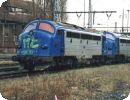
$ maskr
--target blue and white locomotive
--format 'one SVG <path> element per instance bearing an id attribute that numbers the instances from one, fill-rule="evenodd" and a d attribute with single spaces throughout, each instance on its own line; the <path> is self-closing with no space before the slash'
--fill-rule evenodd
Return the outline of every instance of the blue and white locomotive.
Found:
<path id="1" fill-rule="evenodd" d="M 29 70 L 33 70 L 36 65 L 39 64 L 45 64 L 52 63 L 58 65 L 72 66 L 71 67 L 78 65 L 79 63 L 82 64 L 100 64 L 114 62 L 122 62 L 130 57 L 130 38 L 126 37 L 124 37 L 115 33 L 105 32 L 89 32 L 85 29 L 74 25 L 63 23 L 57 23 L 52 21 L 44 20 L 34 20 L 27 25 L 24 30 L 19 36 L 18 42 L 17 53 L 14 60 L 18 60 L 20 64 L 24 66 L 24 68 Z"/>

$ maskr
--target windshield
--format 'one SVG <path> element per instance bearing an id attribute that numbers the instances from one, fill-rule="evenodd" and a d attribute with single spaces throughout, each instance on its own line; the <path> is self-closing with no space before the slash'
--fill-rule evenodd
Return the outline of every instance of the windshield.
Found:
<path id="1" fill-rule="evenodd" d="M 30 32 L 32 30 L 36 29 L 37 25 L 36 21 L 35 23 L 31 23 L 25 28 L 24 32 Z"/>
<path id="2" fill-rule="evenodd" d="M 39 25 L 39 29 L 45 31 L 49 32 L 50 33 L 54 33 L 54 27 L 51 25 L 47 23 L 41 22 Z"/>

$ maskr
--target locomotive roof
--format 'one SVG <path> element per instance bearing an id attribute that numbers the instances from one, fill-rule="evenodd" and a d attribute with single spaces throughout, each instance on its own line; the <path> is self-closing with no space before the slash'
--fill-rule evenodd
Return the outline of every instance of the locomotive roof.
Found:
<path id="1" fill-rule="evenodd" d="M 130 36 L 122 34 L 116 33 L 112 33 L 116 36 L 120 38 L 118 39 L 123 39 L 130 40 Z"/>
<path id="2" fill-rule="evenodd" d="M 122 35 L 118 38 L 123 39 L 130 40 L 130 36 L 124 35 Z"/>
<path id="3" fill-rule="evenodd" d="M 59 29 L 65 29 L 67 31 L 75 32 L 80 33 L 94 35 L 100 36 L 104 33 L 103 32 L 93 29 L 84 28 L 73 24 L 65 23 L 61 22 L 63 23 L 59 22 L 55 22 L 50 20 L 34 20 L 31 22 L 29 23 L 38 22 L 46 22 L 51 24 L 57 29 L 61 28 Z M 120 34 L 116 33 L 114 33 L 112 32 L 113 35 L 118 38 L 122 39 L 126 39 L 130 40 L 130 36 Z"/>
<path id="4" fill-rule="evenodd" d="M 72 32 L 79 33 L 92 35 L 101 36 L 103 34 L 101 33 L 97 33 L 85 31 L 79 30 L 70 29 L 66 29 L 67 32 Z"/>
<path id="5" fill-rule="evenodd" d="M 67 29 L 70 29 L 83 31 L 91 32 L 95 33 L 96 31 L 96 33 L 100 32 L 100 31 L 93 29 L 84 28 L 73 24 L 65 23 L 58 23 L 58 24 Z"/>
<path id="6" fill-rule="evenodd" d="M 85 32 L 98 33 L 99 33 L 101 32 L 94 29 L 89 29 L 85 28 L 72 24 L 66 23 L 56 22 L 49 20 L 34 20 L 31 22 L 29 23 L 38 22 L 46 22 L 52 24 L 56 29 L 60 28 L 64 29 L 68 30 L 67 29 L 79 31 L 82 32 L 80 31 Z"/>
<path id="7" fill-rule="evenodd" d="M 89 29 L 78 26 L 73 24 L 65 23 L 57 23 L 61 26 L 63 27 L 60 27 L 66 30 L 66 31 L 78 33 L 87 34 L 100 36 L 103 34 L 101 32 L 94 29 Z"/>

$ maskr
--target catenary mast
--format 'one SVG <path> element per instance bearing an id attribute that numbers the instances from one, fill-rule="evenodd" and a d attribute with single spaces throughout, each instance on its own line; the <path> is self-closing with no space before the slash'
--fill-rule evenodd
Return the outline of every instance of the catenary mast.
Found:
<path id="1" fill-rule="evenodd" d="M 57 21 L 61 21 L 61 15 L 60 17 L 61 14 L 60 13 L 56 13 L 56 12 L 60 12 L 61 10 L 61 6 L 60 8 L 61 4 L 61 1 L 59 0 L 54 0 L 54 4 L 53 9 L 54 9 L 53 13 L 54 15 L 53 16 L 53 20 L 57 22 Z"/>
<path id="2" fill-rule="evenodd" d="M 89 12 L 91 13 L 88 13 L 88 28 L 92 28 L 92 12 L 91 14 L 92 10 L 92 7 L 91 0 L 89 0 Z"/>

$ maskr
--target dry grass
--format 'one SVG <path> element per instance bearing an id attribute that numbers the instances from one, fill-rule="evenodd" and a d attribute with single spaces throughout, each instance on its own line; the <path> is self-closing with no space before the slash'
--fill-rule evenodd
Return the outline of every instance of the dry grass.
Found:
<path id="1" fill-rule="evenodd" d="M 117 65 L 107 66 L 92 68 L 87 68 L 75 70 L 70 70 L 65 72 L 61 72 L 52 74 L 48 74 L 32 77 L 26 77 L 18 79 L 11 79 L 0 81 L 0 92 L 9 100 L 54 100 L 54 96 L 57 95 L 60 99 L 61 100 L 90 100 L 95 98 L 97 91 L 101 91 L 105 92 L 110 91 L 116 91 L 122 89 L 124 84 L 127 85 L 129 84 L 130 86 L 130 65 L 128 64 L 120 64 L 122 65 Z M 129 89 L 124 90 L 127 91 L 129 91 Z"/>

